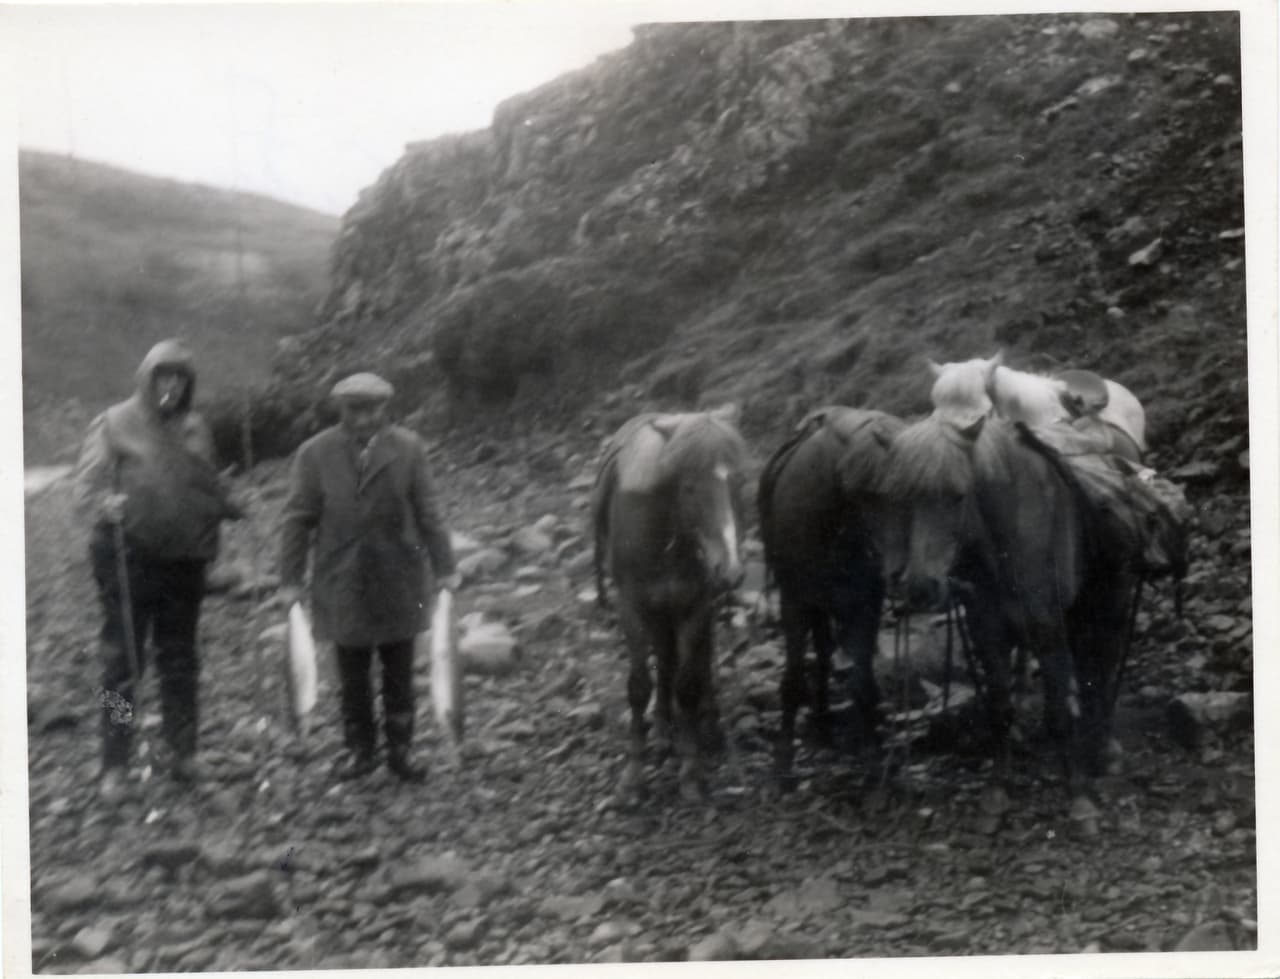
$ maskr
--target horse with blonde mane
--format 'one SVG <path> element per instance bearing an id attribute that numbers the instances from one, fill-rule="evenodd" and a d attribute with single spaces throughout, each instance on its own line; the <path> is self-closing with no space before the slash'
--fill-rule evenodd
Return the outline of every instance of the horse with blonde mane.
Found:
<path id="1" fill-rule="evenodd" d="M 941 410 L 909 427 L 893 441 L 881 490 L 898 509 L 900 535 L 890 541 L 885 572 L 909 610 L 937 609 L 959 599 L 985 679 L 986 699 L 995 731 L 1003 745 L 995 790 L 1001 791 L 1012 719 L 1010 655 L 1014 646 L 1034 652 L 1041 666 L 1047 730 L 1060 749 L 1072 802 L 1071 814 L 1081 825 L 1096 828 L 1097 810 L 1088 797 L 1089 776 L 1105 770 L 1113 743 L 1110 736 L 1111 714 L 1127 637 L 1127 622 L 1138 581 L 1133 569 L 1139 557 L 1108 529 L 1071 480 L 1057 454 L 1037 441 L 1026 426 L 983 413 L 961 425 Z"/>
<path id="2" fill-rule="evenodd" d="M 941 364 L 928 361 L 935 381 L 930 395 L 937 415 L 962 428 L 991 412 L 1034 429 L 1058 423 L 1069 424 L 1094 438 L 1099 451 L 1117 454 L 1138 463 L 1146 450 L 1144 409 L 1138 399 L 1124 386 L 1085 370 L 1067 370 L 1052 378 L 1004 367 L 1001 351 L 991 358 Z"/>

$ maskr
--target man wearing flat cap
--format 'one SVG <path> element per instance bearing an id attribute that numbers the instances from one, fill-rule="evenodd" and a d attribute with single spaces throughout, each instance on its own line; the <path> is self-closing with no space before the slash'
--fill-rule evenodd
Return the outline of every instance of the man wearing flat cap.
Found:
<path id="1" fill-rule="evenodd" d="M 392 386 L 376 374 L 358 373 L 340 380 L 332 390 L 341 421 L 302 444 L 292 462 L 289 493 L 283 515 L 280 598 L 287 608 L 301 597 L 308 557 L 311 553 L 311 609 L 315 640 L 334 642 L 341 683 L 341 705 L 347 758 L 335 768 L 340 779 L 369 775 L 377 766 L 371 666 L 375 650 L 381 662 L 383 719 L 389 769 L 404 781 L 420 782 L 425 770 L 412 761 L 410 752 L 415 713 L 413 674 L 414 635 L 424 628 L 435 582 L 454 590 L 458 584 L 449 537 L 438 510 L 423 441 L 413 432 L 387 422 Z"/>

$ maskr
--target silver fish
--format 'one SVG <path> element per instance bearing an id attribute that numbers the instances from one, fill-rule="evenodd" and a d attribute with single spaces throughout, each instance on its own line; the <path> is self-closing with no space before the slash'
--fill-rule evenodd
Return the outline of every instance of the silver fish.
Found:
<path id="1" fill-rule="evenodd" d="M 285 647 L 286 658 L 285 669 L 291 718 L 296 731 L 305 737 L 310 727 L 310 713 L 315 706 L 318 698 L 318 677 L 316 648 L 310 622 L 305 610 L 300 603 L 295 602 L 289 609 Z"/>
<path id="2" fill-rule="evenodd" d="M 464 704 L 462 678 L 462 666 L 457 653 L 457 640 L 453 609 L 453 593 L 444 588 L 439 592 L 433 613 L 429 636 L 431 671 L 430 676 L 431 693 L 436 719 L 442 730 L 447 733 L 456 756 L 464 733 Z"/>

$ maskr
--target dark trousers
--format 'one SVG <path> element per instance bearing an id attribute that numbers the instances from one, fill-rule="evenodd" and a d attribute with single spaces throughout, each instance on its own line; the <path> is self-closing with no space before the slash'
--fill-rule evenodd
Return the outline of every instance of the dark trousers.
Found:
<path id="1" fill-rule="evenodd" d="M 341 681 L 341 700 L 345 743 L 350 750 L 360 755 L 373 755 L 376 741 L 371 674 L 372 654 L 376 649 L 382 664 L 382 693 L 384 731 L 389 748 L 394 752 L 407 752 L 412 736 L 415 713 L 415 697 L 413 683 L 413 639 L 372 646 L 360 647 L 335 646 Z"/>
<path id="2" fill-rule="evenodd" d="M 197 630 L 207 562 L 201 559 L 152 559 L 133 553 L 126 543 L 128 593 L 132 612 L 134 652 L 139 676 L 135 678 L 132 658 L 127 642 L 114 529 L 100 525 L 91 537 L 90 556 L 104 615 L 100 636 L 102 659 L 102 759 L 104 767 L 127 765 L 136 720 L 135 713 L 135 683 L 145 671 L 148 635 L 154 650 L 165 741 L 177 757 L 191 757 L 196 751 L 198 723 L 198 677 L 200 667 L 197 646 Z"/>

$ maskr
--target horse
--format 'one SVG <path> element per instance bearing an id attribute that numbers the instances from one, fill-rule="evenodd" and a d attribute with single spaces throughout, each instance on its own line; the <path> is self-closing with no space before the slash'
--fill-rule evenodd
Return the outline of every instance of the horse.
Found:
<path id="1" fill-rule="evenodd" d="M 936 378 L 930 396 L 936 412 L 963 428 L 992 410 L 1003 417 L 1035 428 L 1063 422 L 1089 434 L 1101 451 L 1122 456 L 1139 463 L 1147 448 L 1145 437 L 1145 412 L 1139 400 L 1125 386 L 1087 370 L 1066 370 L 1051 378 L 1004 367 L 1001 351 L 993 357 L 939 365 L 930 360 L 928 365 Z"/>
<path id="2" fill-rule="evenodd" d="M 780 690 L 781 728 L 775 756 L 775 772 L 784 778 L 790 775 L 794 756 L 795 717 L 805 690 L 804 659 L 810 637 L 817 657 L 810 705 L 816 728 L 830 737 L 829 682 L 833 649 L 837 644 L 852 663 L 849 692 L 855 709 L 852 729 L 865 742 L 874 741 L 880 694 L 872 667 L 885 589 L 881 568 L 882 503 L 877 488 L 892 439 L 906 426 L 901 420 L 882 412 L 831 405 L 809 413 L 765 464 L 759 481 L 758 506 L 766 566 L 778 588 L 786 657 Z"/>
<path id="3" fill-rule="evenodd" d="M 744 571 L 738 545 L 743 511 L 742 493 L 751 456 L 737 428 L 737 408 L 729 406 L 711 412 L 639 415 L 624 424 L 608 443 L 595 483 L 592 505 L 598 601 L 607 605 L 604 576 L 606 564 L 617 590 L 619 619 L 629 653 L 630 756 L 623 783 L 637 792 L 643 791 L 644 716 L 653 688 L 648 661 L 656 660 L 657 696 L 654 713 L 655 740 L 660 749 L 670 749 L 673 726 L 680 762 L 679 791 L 688 802 L 707 796 L 704 759 L 721 738 L 713 681 L 713 624 L 716 599 L 742 582 Z"/>
<path id="4" fill-rule="evenodd" d="M 938 412 L 904 429 L 893 443 L 881 488 L 898 509 L 902 536 L 889 546 L 885 572 L 904 595 L 907 609 L 932 609 L 958 598 L 983 672 L 993 729 L 1003 746 L 997 773 L 1005 772 L 1013 711 L 1010 693 L 1010 651 L 1015 646 L 1036 653 L 1041 666 L 1046 726 L 1063 762 L 1074 820 L 1096 826 L 1096 810 L 1087 794 L 1091 776 L 1103 771 L 1114 743 L 1110 737 L 1111 713 L 1128 635 L 1128 618 L 1138 582 L 1132 555 L 1105 533 L 1105 527 L 1055 453 L 1039 442 L 1026 426 L 995 416 L 982 416 L 962 427 Z"/>

